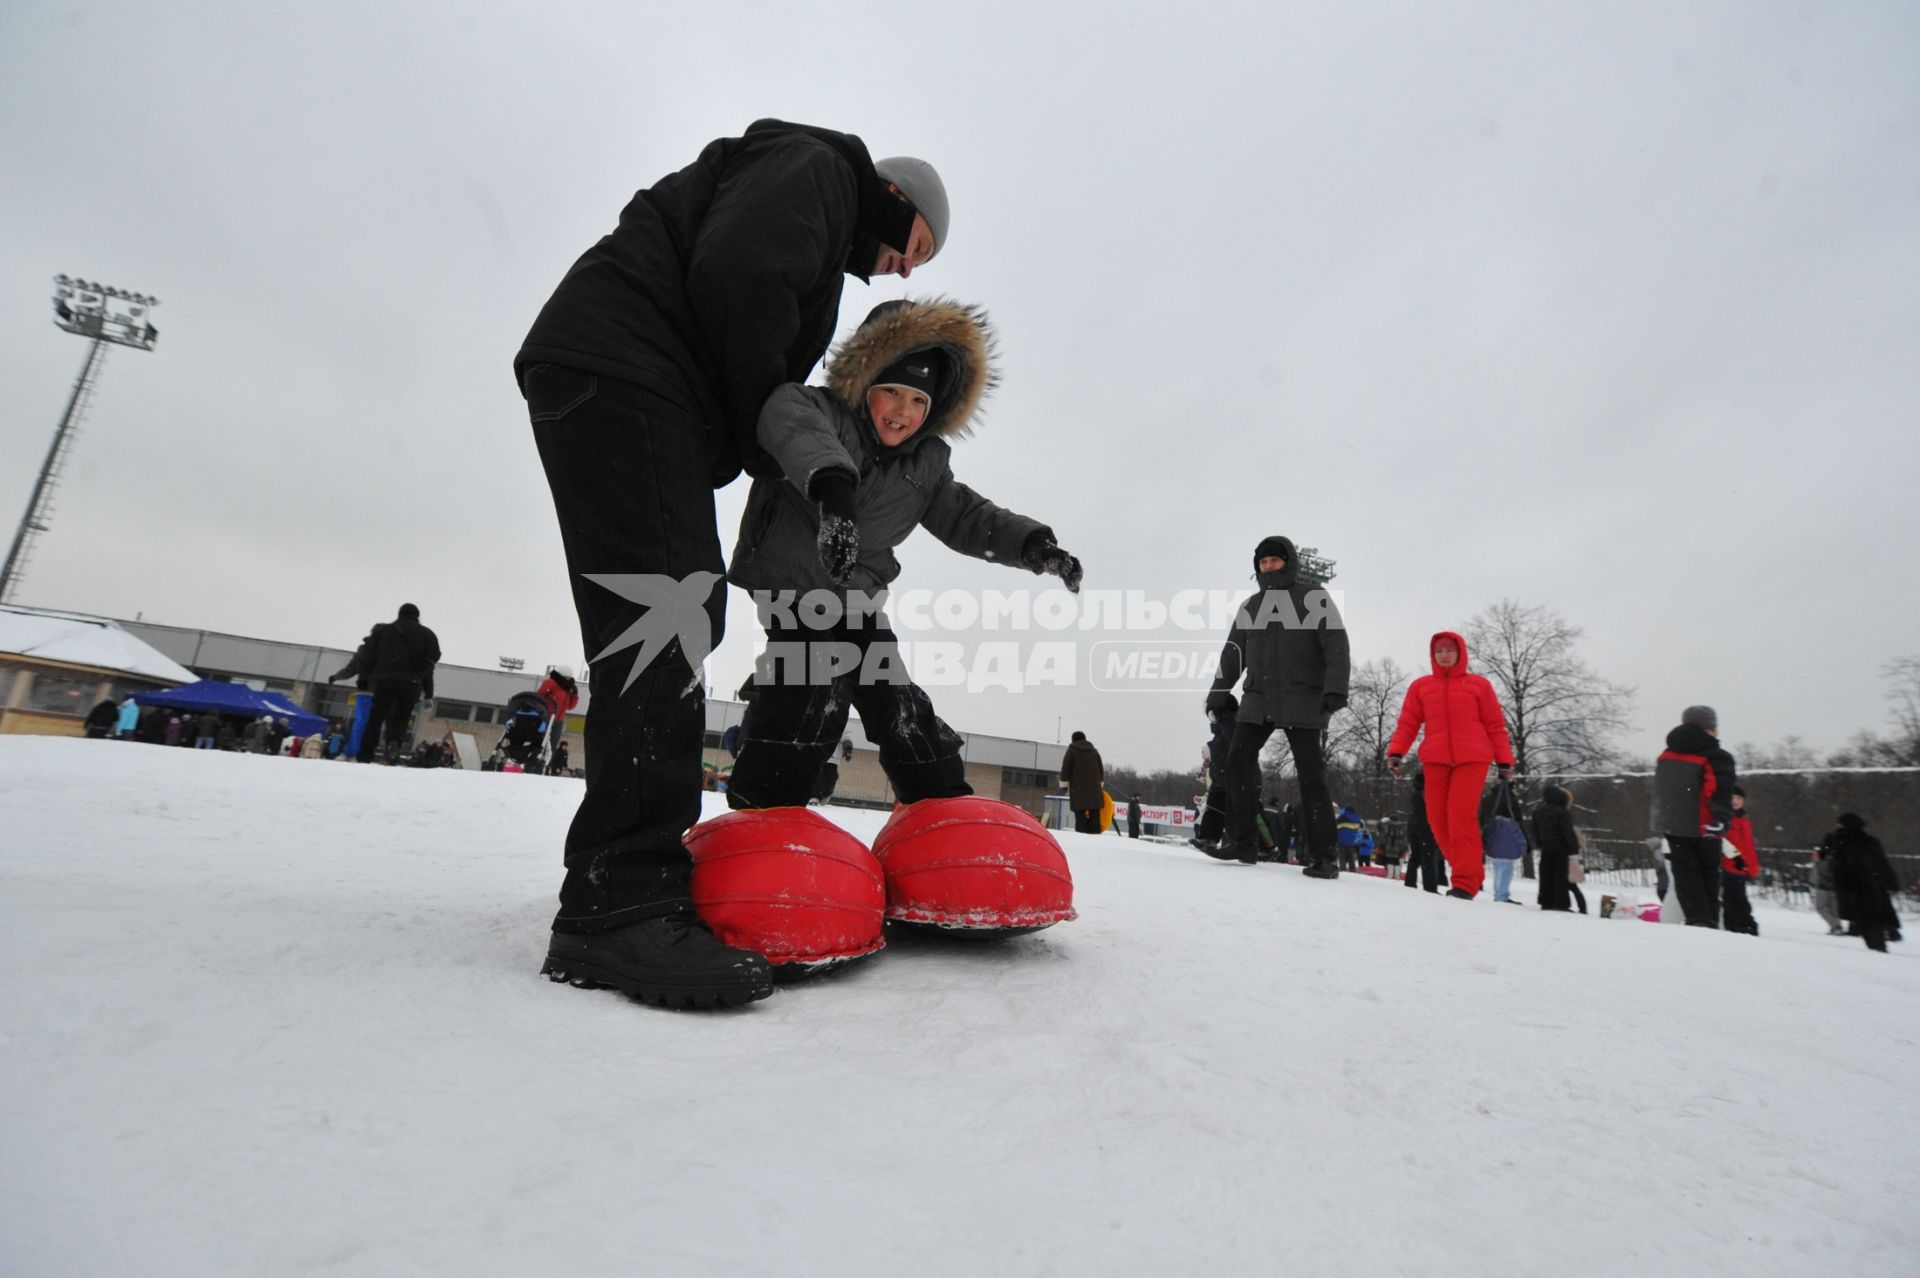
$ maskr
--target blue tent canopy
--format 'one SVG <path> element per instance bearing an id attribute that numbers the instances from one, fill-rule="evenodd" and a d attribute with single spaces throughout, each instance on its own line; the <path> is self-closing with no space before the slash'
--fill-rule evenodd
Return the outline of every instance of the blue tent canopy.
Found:
<path id="1" fill-rule="evenodd" d="M 325 730 L 327 723 L 325 719 L 301 708 L 282 694 L 275 692 L 257 692 L 243 684 L 204 679 L 181 687 L 133 694 L 133 698 L 139 705 L 241 716 L 252 719 L 268 716 L 285 721 L 295 735 L 306 736 Z"/>

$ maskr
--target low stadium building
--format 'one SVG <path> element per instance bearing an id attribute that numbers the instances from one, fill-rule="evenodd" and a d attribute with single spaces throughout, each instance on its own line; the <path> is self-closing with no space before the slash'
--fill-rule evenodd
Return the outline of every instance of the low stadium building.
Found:
<path id="1" fill-rule="evenodd" d="M 330 684 L 327 677 L 347 664 L 353 653 L 343 649 L 242 636 L 136 620 L 90 618 L 89 623 L 114 627 L 197 678 L 221 679 L 284 694 L 300 706 L 342 724 L 351 717 L 352 681 Z M 414 719 L 414 740 L 437 740 L 450 733 L 472 739 L 475 757 L 488 757 L 503 734 L 507 702 L 517 693 L 533 691 L 545 671 L 528 674 L 442 663 L 435 669 L 435 702 Z M 1063 745 L 961 731 L 967 780 L 977 793 L 1016 804 L 1039 816 L 1045 813 L 1045 796 L 1057 790 Z M 839 762 L 838 803 L 887 807 L 895 800 L 879 763 L 877 751 L 854 714 L 847 728 L 853 758 Z M 721 745 L 726 729 L 743 721 L 744 702 L 708 698 L 704 759 L 722 779 L 733 761 Z M 581 705 L 569 716 L 565 734 L 571 767 L 577 774 L 585 758 L 584 726 L 590 698 L 583 686 Z M 103 686 L 119 684 L 95 678 L 83 694 L 69 695 L 83 717 Z M 80 717 L 59 720 L 58 729 L 78 736 Z M 141 688 L 188 681 L 186 676 L 148 681 Z"/>

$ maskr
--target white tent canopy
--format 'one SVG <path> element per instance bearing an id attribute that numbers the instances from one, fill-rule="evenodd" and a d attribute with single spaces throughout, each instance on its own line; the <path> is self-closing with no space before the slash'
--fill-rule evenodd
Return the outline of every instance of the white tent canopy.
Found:
<path id="1" fill-rule="evenodd" d="M 194 682 L 198 676 L 110 621 L 6 605 L 0 607 L 0 654 L 128 673 L 168 685 Z"/>

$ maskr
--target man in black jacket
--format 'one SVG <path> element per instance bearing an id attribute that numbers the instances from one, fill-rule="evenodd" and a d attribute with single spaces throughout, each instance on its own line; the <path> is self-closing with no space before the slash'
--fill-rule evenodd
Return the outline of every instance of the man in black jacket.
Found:
<path id="1" fill-rule="evenodd" d="M 397 759 L 416 704 L 422 696 L 431 701 L 433 694 L 433 673 L 441 654 L 435 633 L 420 622 L 420 611 L 413 603 L 402 604 L 394 621 L 374 625 L 354 658 L 372 691 L 372 705 L 357 756 L 358 762 L 371 762 L 383 738 L 390 758 Z M 334 675 L 341 678 L 347 670 Z"/>
<path id="2" fill-rule="evenodd" d="M 118 704 L 110 697 L 96 704 L 87 715 L 83 725 L 84 735 L 89 738 L 98 739 L 105 739 L 111 736 L 118 719 Z"/>
<path id="3" fill-rule="evenodd" d="M 556 509 L 595 694 L 585 727 L 585 795 L 565 841 L 565 873 L 545 971 L 555 980 L 616 987 L 649 1002 L 702 1008 L 742 1003 L 771 993 L 770 968 L 762 956 L 722 945 L 698 924 L 689 893 L 690 859 L 679 839 L 700 815 L 704 701 L 698 665 L 725 629 L 723 564 L 712 493 L 744 469 L 757 476 L 779 473 L 754 437 L 761 407 L 776 386 L 806 380 L 834 334 L 844 276 L 909 275 L 943 247 L 949 219 L 944 188 L 930 165 L 907 157 L 874 162 L 857 136 L 764 119 L 740 136 L 712 142 L 692 164 L 633 196 L 615 229 L 576 261 L 534 322 L 514 363 Z M 703 600 L 705 649 L 679 613 L 660 606 L 664 582 Z"/>
<path id="4" fill-rule="evenodd" d="M 1263 538 L 1252 555 L 1260 591 L 1243 602 L 1223 652 L 1207 705 L 1210 712 L 1225 706 L 1233 686 L 1246 674 L 1228 760 L 1227 834 L 1225 842 L 1209 855 L 1251 863 L 1258 857 L 1254 824 L 1258 812 L 1259 754 L 1276 727 L 1286 734 L 1301 789 L 1302 842 L 1308 864 L 1303 873 L 1316 878 L 1337 878 L 1333 806 L 1325 768 L 1324 737 L 1328 720 L 1347 703 L 1350 664 L 1349 645 L 1343 621 L 1323 586 L 1301 580 L 1297 550 L 1288 537 Z"/>
<path id="5" fill-rule="evenodd" d="M 1710 706 L 1696 705 L 1683 711 L 1681 724 L 1666 736 L 1666 749 L 1657 759 L 1650 816 L 1651 832 L 1667 839 L 1674 888 L 1687 926 L 1714 928 L 1719 926 L 1721 843 L 1733 816 L 1732 795 L 1736 780 L 1736 760 L 1718 743 L 1717 714 Z"/>
<path id="6" fill-rule="evenodd" d="M 1069 806 L 1073 813 L 1076 833 L 1100 834 L 1101 813 L 1105 805 L 1104 782 L 1105 778 L 1103 758 L 1083 732 L 1075 730 L 1063 755 L 1059 779 L 1068 787 Z"/>

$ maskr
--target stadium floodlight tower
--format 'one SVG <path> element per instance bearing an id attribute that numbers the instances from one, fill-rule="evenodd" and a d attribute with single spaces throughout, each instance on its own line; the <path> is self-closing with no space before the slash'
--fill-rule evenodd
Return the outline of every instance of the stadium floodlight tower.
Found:
<path id="1" fill-rule="evenodd" d="M 54 312 L 56 325 L 65 331 L 91 339 L 87 356 L 40 472 L 31 497 L 0 572 L 0 604 L 8 601 L 23 572 L 35 537 L 46 529 L 51 513 L 51 496 L 69 447 L 100 374 L 108 344 L 152 351 L 158 334 L 151 320 L 151 310 L 159 304 L 156 298 L 61 275 L 55 276 Z"/>

